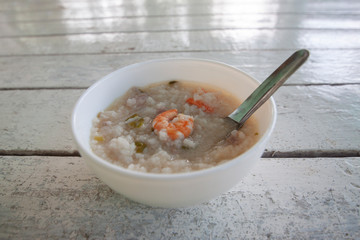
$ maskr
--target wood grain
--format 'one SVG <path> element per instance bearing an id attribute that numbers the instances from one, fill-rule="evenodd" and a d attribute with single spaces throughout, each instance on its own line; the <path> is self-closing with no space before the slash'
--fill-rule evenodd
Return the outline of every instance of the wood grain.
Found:
<path id="1" fill-rule="evenodd" d="M 189 31 L 138 33 L 118 33 L 86 34 L 59 36 L 36 37 L 4 38 L 0 38 L 0 56 L 14 56 L 76 54 L 117 53 L 140 52 L 154 52 L 205 51 L 237 51 L 250 49 L 265 50 L 284 50 L 304 48 L 313 49 L 360 49 L 360 43 L 358 39 L 360 31 L 352 30 L 322 30 L 314 31 L 310 30 L 280 29 L 273 30 L 267 29 L 234 29 L 230 30 Z M 332 41 L 334 37 L 338 41 Z"/>
<path id="2" fill-rule="evenodd" d="M 169 1 L 133 0 L 129 1 L 103 0 L 0 0 L 0 239 L 360 239 L 360 137 L 360 70 L 360 2 L 356 0 L 241 0 L 185 0 Z M 70 129 L 70 115 L 76 101 L 86 88 L 105 75 L 123 66 L 147 60 L 170 57 L 203 58 L 224 62 L 243 70 L 260 81 L 264 79 L 295 50 L 306 47 L 312 53 L 308 61 L 275 95 L 278 111 L 278 119 L 275 130 L 265 152 L 264 157 L 248 176 L 233 189 L 210 201 L 190 208 L 174 209 L 151 208 L 130 201 L 110 189 L 96 178 L 87 168 L 82 158 L 78 156 Z"/>
<path id="3" fill-rule="evenodd" d="M 359 1 L 350 0 L 342 1 L 340 4 L 336 1 L 293 1 L 244 1 L 240 2 L 231 0 L 233 1 L 192 1 L 190 5 L 188 1 L 182 1 L 174 3 L 170 1 L 156 2 L 152 2 L 136 1 L 120 3 L 113 1 L 107 2 L 87 1 L 62 1 L 61 3 L 48 1 L 40 1 L 39 6 L 33 6 L 31 1 L 27 4 L 17 1 L 10 3 L 7 0 L 2 8 L 2 15 L 3 21 L 13 22 L 26 21 L 59 20 L 70 19 L 98 18 L 146 16 L 165 16 L 212 15 L 223 14 L 225 15 L 234 14 L 238 15 L 250 13 L 262 14 L 267 13 L 290 13 L 294 15 L 305 13 L 321 14 L 322 13 L 339 15 L 354 14 L 358 14 L 359 5 Z"/>
<path id="4" fill-rule="evenodd" d="M 284 61 L 294 51 L 288 50 L 266 51 L 246 50 L 241 51 L 207 52 L 183 52 L 161 53 L 142 53 L 78 55 L 52 56 L 5 57 L 0 58 L 0 72 L 2 79 L 0 82 L 0 89 L 33 88 L 87 88 L 96 81 L 115 70 L 133 63 L 162 58 L 175 57 L 196 58 L 200 58 L 220 61 L 238 68 L 244 71 L 258 80 L 262 81 Z M 295 84 L 299 85 L 318 84 L 360 84 L 360 72 L 356 70 L 360 64 L 360 52 L 356 50 L 313 50 L 307 62 L 284 84 Z"/>
<path id="5" fill-rule="evenodd" d="M 100 182 L 87 168 L 81 158 L 33 157 L 0 157 L 1 186 L 0 223 L 0 239 L 39 238 L 49 239 L 70 238 L 111 239 L 115 238 L 128 239 L 183 239 L 190 236 L 194 239 L 234 239 L 240 236 L 244 238 L 304 239 L 309 238 L 324 239 L 328 238 L 355 239 L 360 237 L 359 227 L 360 171 L 359 158 L 333 159 L 312 159 L 309 165 L 309 159 L 262 159 L 250 174 L 233 189 L 210 201 L 193 207 L 178 209 L 151 208 L 129 201 Z"/>
<path id="6" fill-rule="evenodd" d="M 216 15 L 162 16 L 143 16 L 100 18 L 79 19 L 52 21 L 40 21 L 20 22 L 16 24 L 3 22 L 4 30 L 0 32 L 0 38 L 36 36 L 66 35 L 113 33 L 135 32 L 182 31 L 210 30 L 229 29 L 314 29 L 353 29 L 360 30 L 360 16 L 356 15 L 342 15 L 312 14 L 305 14 L 300 18 L 294 18 L 293 14 L 289 13 L 278 14 L 274 13 L 254 14 L 246 13 L 244 14 L 220 14 Z"/>
<path id="7" fill-rule="evenodd" d="M 331 151 L 360 150 L 359 133 L 360 120 L 358 116 L 360 85 L 346 86 L 285 86 L 279 89 L 275 96 L 278 109 L 278 120 L 273 134 L 267 146 L 267 151 L 289 152 L 300 151 Z M 0 115 L 1 143 L 3 153 L 16 151 L 20 152 L 35 151 L 45 151 L 74 152 L 76 148 L 72 138 L 70 127 L 70 116 L 76 101 L 85 90 L 54 90 L 39 90 L 23 91 L 19 90 L 9 91 L 3 91 L 0 97 L 0 107 L 4 113 Z M 9 99 L 16 99 L 11 105 L 7 104 Z"/>

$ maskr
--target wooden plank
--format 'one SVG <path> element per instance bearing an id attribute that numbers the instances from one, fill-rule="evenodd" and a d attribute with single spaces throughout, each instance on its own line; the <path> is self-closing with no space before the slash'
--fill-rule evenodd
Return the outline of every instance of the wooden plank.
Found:
<path id="1" fill-rule="evenodd" d="M 22 2 L 15 2 L 2 7 L 2 21 L 14 22 L 19 21 L 35 21 L 48 20 L 71 19 L 114 17 L 154 16 L 194 15 L 211 14 L 225 14 L 268 13 L 292 13 L 296 14 L 303 13 L 315 13 L 350 14 L 357 14 L 360 7 L 359 1 L 285 1 L 278 2 L 268 1 L 247 1 L 240 4 L 236 1 L 225 2 L 217 1 L 203 1 L 190 4 L 184 1 L 175 4 L 170 1 L 160 2 L 155 2 L 134 1 L 134 3 L 128 2 L 124 4 L 113 2 L 106 3 L 101 1 L 82 2 L 67 2 L 56 3 L 40 5 L 36 9 L 37 4 L 25 4 Z"/>
<path id="2" fill-rule="evenodd" d="M 140 0 L 107 1 L 88 0 L 0 0 L 0 137 L 0 239 L 240 239 L 360 239 L 360 157 L 328 158 L 263 158 L 247 177 L 234 188 L 215 199 L 193 207 L 178 209 L 151 208 L 130 201 L 108 188 L 89 171 L 80 157 L 65 157 L 77 155 L 70 129 L 70 113 L 76 101 L 84 89 L 106 74 L 120 67 L 140 61 L 166 57 L 198 57 L 222 61 L 240 68 L 260 80 L 264 79 L 296 48 L 310 48 L 311 56 L 306 64 L 274 95 L 278 108 L 278 123 L 267 147 L 267 156 L 291 156 L 304 154 L 312 157 L 322 152 L 339 157 L 342 153 L 360 153 L 360 117 L 360 81 L 359 22 L 360 2 L 356 0 L 310 0 L 306 1 L 284 0 L 205 0 L 148 1 Z M 13 156 L 17 154 L 34 156 Z"/>
<path id="3" fill-rule="evenodd" d="M 360 149 L 359 133 L 360 120 L 358 113 L 360 102 L 359 96 L 360 92 L 360 85 L 346 85 L 344 86 L 284 86 L 274 95 L 278 108 L 278 121 L 271 139 L 267 146 L 267 151 L 282 152 L 310 151 L 314 152 L 327 151 L 355 151 Z M 40 152 L 72 152 L 76 150 L 70 129 L 70 116 L 73 106 L 83 90 L 31 90 L 29 91 L 2 91 L 0 97 L 0 128 L 1 135 L 0 144 L 2 151 L 13 153 L 26 153 L 34 151 Z M 13 104 L 8 104 L 10 99 Z"/>
<path id="4" fill-rule="evenodd" d="M 65 152 L 71 152 L 75 151 L 75 146 L 72 137 L 70 123 L 70 117 L 72 109 L 83 90 L 71 90 L 63 91 L 59 90 L 41 91 L 7 91 L 1 92 L 0 99 L 0 108 L 2 113 L 0 117 L 1 141 L 0 145 L 2 150 L 8 150 L 17 152 L 47 150 Z"/>
<path id="5" fill-rule="evenodd" d="M 152 208 L 132 202 L 115 193 L 95 177 L 87 168 L 81 158 L 33 157 L 0 157 L 0 192 L 2 200 L 0 204 L 0 239 L 41 239 L 76 239 L 80 238 L 95 239 L 131 239 L 225 239 L 250 238 L 263 239 L 267 238 L 282 239 L 360 239 L 360 217 L 359 213 L 360 197 L 360 158 L 308 159 L 262 159 L 245 179 L 228 192 L 208 202 L 187 208 L 173 209 Z"/>
<path id="6" fill-rule="evenodd" d="M 42 10 L 46 10 L 52 7 L 56 8 L 56 7 L 60 6 L 70 8 L 81 8 L 87 3 L 95 8 L 96 7 L 104 6 L 105 4 L 96 0 L 63 0 L 59 3 L 51 0 L 29 0 L 25 1 L 19 0 L 1 0 L 1 10 L 10 10 L 14 8 L 24 11 L 26 10 L 31 11 Z M 140 0 L 129 0 L 120 2 L 115 0 L 108 0 L 106 6 L 112 7 L 113 6 L 139 6 L 144 5 L 144 1 Z M 169 5 L 171 6 L 186 5 L 190 3 L 186 0 L 178 0 L 175 2 L 170 1 L 150 2 L 148 4 L 149 6 L 154 5 Z M 252 4 L 268 4 L 273 3 L 274 5 L 274 0 L 242 0 L 241 3 L 245 5 Z M 327 0 L 325 4 L 324 4 L 322 0 L 313 0 L 306 4 L 320 5 L 319 4 L 326 5 L 330 5 L 339 4 L 337 0 Z M 221 5 L 219 4 L 230 5 L 240 3 L 236 0 L 212 0 L 211 4 Z M 277 0 L 276 3 L 281 4 L 300 4 L 295 0 Z M 196 0 L 191 2 L 194 5 L 208 5 L 210 1 L 206 0 Z M 349 4 L 357 2 L 357 0 L 343 0 L 340 4 L 343 5 Z M 39 3 L 39 6 L 33 6 L 34 3 Z M 24 8 L 19 8 L 22 6 Z"/>
<path id="7" fill-rule="evenodd" d="M 359 151 L 360 147 L 360 119 L 358 113 L 360 106 L 360 98 L 356 97 L 360 95 L 360 85 L 347 85 L 343 86 L 314 86 L 308 87 L 304 86 L 286 87 L 281 88 L 274 96 L 278 109 L 278 119 L 276 127 L 269 144 L 269 149 L 277 151 L 297 151 L 296 149 L 317 151 L 343 149 Z"/>
<path id="8" fill-rule="evenodd" d="M 239 15 L 210 15 L 206 16 L 202 15 L 180 16 L 142 17 L 122 18 L 85 19 L 54 21 L 49 21 L 6 23 L 2 23 L 2 30 L 0 33 L 0 37 L 14 37 L 35 36 L 76 34 L 87 33 L 107 33 L 130 32 L 178 31 L 182 31 L 230 29 L 267 29 L 271 28 L 280 29 L 288 28 L 303 29 L 360 29 L 360 15 L 334 15 L 308 14 L 303 16 L 299 19 L 299 15 L 289 14 L 281 14 L 280 18 L 278 14 L 243 14 Z"/>
<path id="9" fill-rule="evenodd" d="M 133 63 L 160 58 L 176 57 L 195 58 L 204 58 L 223 62 L 236 67 L 246 72 L 260 81 L 264 79 L 282 63 L 293 52 L 288 50 L 274 51 L 253 51 L 246 50 L 242 51 L 218 52 L 182 52 L 160 53 L 141 53 L 86 55 L 42 56 L 16 57 L 6 57 L 0 58 L 0 74 L 2 78 L 0 82 L 0 89 L 9 88 L 76 87 L 88 87 L 97 80 L 117 69 Z M 288 80 L 287 84 L 348 84 L 360 83 L 360 73 L 357 69 L 360 64 L 360 52 L 356 50 L 313 50 L 307 63 L 303 65 L 301 69 Z"/>
<path id="10" fill-rule="evenodd" d="M 138 33 L 119 33 L 87 34 L 60 36 L 36 37 L 6 38 L 0 39 L 0 56 L 7 56 L 18 55 L 23 56 L 30 55 L 69 54 L 114 53 L 141 52 L 153 52 L 214 51 L 236 51 L 253 49 L 260 50 L 278 50 L 303 48 L 316 49 L 355 49 L 360 48 L 360 42 L 358 39 L 360 31 L 334 30 L 319 30 L 315 31 L 309 30 L 279 29 L 275 30 L 264 29 L 262 30 L 256 29 L 239 29 L 235 30 L 188 31 L 164 32 Z M 336 37 L 336 41 L 332 40 Z"/>
<path id="11" fill-rule="evenodd" d="M 118 2 L 113 0 L 106 1 L 106 4 L 100 1 L 88 0 L 89 1 L 81 0 L 72 1 L 70 0 L 63 0 L 60 2 L 50 1 L 52 0 L 20 1 L 2 0 L 0 10 L 4 12 L 10 11 L 13 12 L 40 11 L 44 11 L 64 9 L 81 9 L 85 7 L 92 8 L 103 8 L 107 7 L 110 8 L 140 7 L 144 6 L 144 2 L 139 0 Z M 200 6 L 207 6 L 210 4 L 218 6 L 225 5 L 235 5 L 239 3 L 238 1 L 232 0 L 221 1 L 217 0 L 211 2 L 204 0 L 203 1 L 197 0 L 191 2 L 191 5 Z M 333 6 L 336 5 L 340 6 L 344 4 L 344 8 L 347 4 L 357 3 L 353 0 L 345 0 L 340 3 L 334 0 L 326 1 L 326 5 L 322 1 L 316 0 L 318 1 L 309 1 L 307 4 L 313 5 L 313 7 L 320 6 L 329 5 Z M 174 2 L 168 1 L 160 1 L 162 2 L 146 3 L 147 7 L 152 7 L 183 6 L 189 4 L 187 1 L 178 1 Z M 270 0 L 242 0 L 241 5 L 247 6 L 257 4 L 263 4 L 265 5 L 274 4 L 274 2 Z M 279 4 L 288 4 L 304 5 L 293 0 L 281 0 L 276 2 Z M 40 5 L 33 4 L 35 3 Z"/>

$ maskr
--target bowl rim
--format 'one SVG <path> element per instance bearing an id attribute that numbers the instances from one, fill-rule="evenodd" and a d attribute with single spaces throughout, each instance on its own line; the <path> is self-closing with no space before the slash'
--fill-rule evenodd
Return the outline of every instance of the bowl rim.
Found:
<path id="1" fill-rule="evenodd" d="M 75 127 L 77 119 L 77 110 L 88 94 L 99 85 L 106 81 L 118 72 L 130 68 L 134 68 L 139 66 L 158 62 L 181 61 L 193 61 L 214 64 L 240 72 L 248 77 L 253 82 L 260 85 L 260 82 L 242 70 L 220 61 L 200 58 L 184 58 L 181 57 L 177 58 L 165 58 L 149 60 L 135 63 L 122 67 L 106 75 L 98 80 L 85 90 L 76 102 L 71 114 L 71 124 L 72 134 L 80 151 L 79 151 L 82 158 L 89 158 L 98 165 L 111 171 L 130 177 L 140 179 L 165 180 L 174 180 L 194 178 L 225 170 L 235 165 L 244 159 L 249 155 L 252 155 L 254 151 L 256 151 L 257 146 L 263 144 L 270 136 L 274 129 L 277 118 L 277 109 L 273 96 L 268 99 L 270 103 L 272 110 L 271 112 L 272 116 L 268 127 L 261 138 L 250 148 L 243 153 L 234 158 L 213 167 L 188 172 L 172 173 L 153 173 L 143 172 L 127 169 L 121 166 L 112 163 L 98 156 L 92 151 L 88 151 L 81 140 Z M 84 153 L 88 156 L 84 156 L 80 153 Z"/>

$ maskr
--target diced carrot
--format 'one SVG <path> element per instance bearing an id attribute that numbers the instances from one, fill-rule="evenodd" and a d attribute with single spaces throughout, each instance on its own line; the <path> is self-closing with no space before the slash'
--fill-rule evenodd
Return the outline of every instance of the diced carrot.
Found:
<path id="1" fill-rule="evenodd" d="M 191 105 L 194 105 L 201 109 L 205 112 L 209 112 L 209 113 L 214 111 L 214 109 L 203 102 L 204 101 L 198 100 L 194 100 L 193 98 L 189 98 L 186 100 L 186 104 L 187 103 Z"/>

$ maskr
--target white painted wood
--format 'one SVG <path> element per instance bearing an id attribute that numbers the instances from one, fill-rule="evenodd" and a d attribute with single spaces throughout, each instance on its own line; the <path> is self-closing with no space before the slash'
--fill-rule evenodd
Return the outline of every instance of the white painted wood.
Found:
<path id="1" fill-rule="evenodd" d="M 70 119 L 72 109 L 83 90 L 74 90 L 60 91 L 56 90 L 44 91 L 37 91 L 7 91 L 1 92 L 0 99 L 0 110 L 2 114 L 0 116 L 0 133 L 1 131 L 0 145 L 2 150 L 24 150 L 29 151 L 36 150 L 67 151 L 73 152 L 75 148 L 71 132 Z"/>
<path id="2" fill-rule="evenodd" d="M 143 3 L 145 2 L 140 0 L 126 1 L 120 1 L 110 0 L 105 2 L 93 0 L 78 0 L 74 1 L 68 0 L 57 1 L 45 0 L 28 1 L 24 2 L 20 0 L 1 0 L 1 11 L 8 12 L 16 12 L 39 11 L 47 11 L 63 9 L 82 9 L 86 7 L 91 9 L 96 8 L 120 8 L 141 7 L 146 5 L 147 8 L 150 8 L 172 6 L 170 7 L 187 5 L 190 3 L 186 0 L 173 2 L 174 1 L 163 1 Z M 203 6 L 214 5 L 218 6 L 225 5 L 240 5 L 247 6 L 263 4 L 263 5 L 278 4 L 295 5 L 299 6 L 305 4 L 292 0 L 280 0 L 276 1 L 262 0 L 242 0 L 241 2 L 234 0 L 214 0 L 210 1 L 206 0 L 196 0 L 191 2 L 191 6 Z M 334 9 L 334 6 L 338 7 L 344 4 L 343 8 L 352 3 L 357 3 L 353 0 L 343 0 L 341 5 L 335 0 L 326 0 L 326 4 L 319 0 L 305 3 L 307 5 L 317 9 L 321 7 L 324 10 Z M 40 5 L 35 5 L 34 3 L 38 3 Z"/>
<path id="3" fill-rule="evenodd" d="M 278 109 L 278 119 L 275 130 L 269 144 L 269 149 L 276 151 L 283 151 L 310 150 L 314 151 L 329 150 L 337 150 L 342 149 L 359 151 L 360 147 L 360 119 L 359 115 L 360 97 L 360 85 L 347 85 L 343 86 L 314 86 L 308 87 L 304 86 L 288 87 L 281 87 L 274 96 Z"/>
<path id="4" fill-rule="evenodd" d="M 335 155 L 360 153 L 360 70 L 360 37 L 359 22 L 360 2 L 356 0 L 241 0 L 163 0 L 159 1 L 143 0 L 57 0 L 0 0 L 0 212 L 0 239 L 266 239 L 360 239 L 360 158 L 309 158 L 323 151 Z M 307 48 L 312 52 L 308 62 L 275 95 L 279 113 L 276 128 L 267 148 L 268 153 L 293 154 L 301 151 L 307 158 L 262 159 L 250 175 L 230 191 L 211 201 L 190 208 L 178 209 L 150 208 L 130 201 L 112 191 L 94 176 L 79 157 L 65 157 L 76 150 L 70 131 L 70 115 L 75 102 L 82 92 L 99 78 L 123 66 L 140 61 L 166 57 L 196 57 L 217 60 L 239 67 L 258 79 L 263 81 L 294 49 Z M 21 157 L 14 154 L 30 154 L 65 155 L 60 157 L 43 156 Z"/>
<path id="5" fill-rule="evenodd" d="M 360 217 L 359 213 L 360 197 L 360 158 L 308 159 L 262 159 L 247 177 L 231 190 L 208 202 L 190 208 L 174 209 L 151 208 L 130 201 L 115 193 L 97 179 L 88 169 L 81 158 L 35 157 L 0 157 L 0 192 L 1 196 L 0 215 L 0 239 L 60 239 L 115 239 L 239 239 L 267 239 L 360 239 Z"/>
<path id="6" fill-rule="evenodd" d="M 21 0 L 2 0 L 1 3 L 2 3 L 1 8 L 4 11 L 11 10 L 15 7 L 15 10 L 28 11 L 43 11 L 51 9 L 53 6 L 55 9 L 59 6 L 66 8 L 81 8 L 87 3 L 94 7 L 100 7 L 105 5 L 104 1 L 92 0 L 63 0 L 56 2 L 49 0 L 27 0 L 25 3 Z M 269 4 L 273 3 L 282 4 L 302 4 L 313 5 L 314 8 L 318 5 L 327 5 L 332 7 L 336 6 L 340 8 L 343 4 L 342 8 L 347 6 L 345 5 L 357 2 L 357 0 L 344 0 L 340 3 L 336 0 L 327 0 L 326 4 L 321 0 L 314 0 L 309 2 L 303 3 L 299 3 L 295 0 L 242 0 L 240 3 L 244 5 L 255 4 Z M 191 2 L 191 6 L 204 5 L 214 4 L 221 5 L 228 5 L 239 4 L 239 1 L 235 0 L 195 0 Z M 114 0 L 108 0 L 106 7 L 121 6 L 135 6 L 144 5 L 144 0 L 126 0 L 121 2 Z M 168 0 L 163 0 L 165 1 L 149 2 L 147 3 L 148 7 L 152 6 L 175 6 L 188 5 L 190 1 L 186 0 L 178 0 L 175 2 Z M 39 6 L 34 6 L 34 3 L 39 3 Z"/>
<path id="7" fill-rule="evenodd" d="M 275 99 L 278 107 L 278 120 L 275 130 L 267 147 L 267 151 L 291 152 L 295 151 L 360 150 L 360 119 L 358 114 L 360 103 L 360 85 L 351 86 L 285 86 L 279 89 L 275 95 Z M 76 148 L 72 140 L 72 135 L 70 129 L 70 115 L 75 102 L 84 90 L 33 90 L 29 91 L 3 91 L 0 97 L 0 125 L 1 133 L 0 144 L 2 149 L 9 151 L 19 150 L 36 151 L 40 150 L 55 151 L 75 151 Z"/>
<path id="8" fill-rule="evenodd" d="M 0 37 L 34 36 L 75 34 L 88 33 L 144 32 L 163 31 L 206 30 L 229 29 L 267 29 L 271 28 L 278 29 L 288 28 L 303 29 L 360 29 L 360 15 L 347 15 L 307 14 L 300 18 L 289 13 L 281 14 L 268 13 L 268 14 L 209 15 L 171 16 L 146 17 L 116 18 L 103 18 L 54 21 L 18 22 L 3 23 L 4 29 L 0 33 Z"/>
<path id="9" fill-rule="evenodd" d="M 181 2 L 165 1 L 152 2 L 146 1 L 138 1 L 121 3 L 113 1 L 112 2 L 102 1 L 92 1 L 88 2 L 84 1 L 77 1 L 55 2 L 47 6 L 36 8 L 37 6 L 33 4 L 25 4 L 21 1 L 14 2 L 10 6 L 8 5 L 3 8 L 1 20 L 10 22 L 19 21 L 35 21 L 48 20 L 71 19 L 122 17 L 147 16 L 165 16 L 220 14 L 240 14 L 255 13 L 259 14 L 266 13 L 291 13 L 295 15 L 301 13 L 324 13 L 339 14 L 343 15 L 348 14 L 357 14 L 360 5 L 358 1 L 342 1 L 340 2 L 332 0 L 332 1 L 240 1 L 230 1 L 226 2 L 218 1 L 179 1 Z"/>
<path id="10" fill-rule="evenodd" d="M 216 52 L 186 52 L 164 53 L 139 53 L 117 54 L 53 56 L 13 57 L 0 58 L 0 73 L 1 77 L 0 88 L 26 88 L 49 87 L 88 87 L 94 82 L 119 68 L 138 62 L 160 58 L 176 57 L 197 58 L 204 58 L 223 62 L 236 67 L 246 72 L 260 81 L 262 81 L 284 61 L 294 51 L 246 51 Z M 307 62 L 285 84 L 333 84 L 360 83 L 360 71 L 357 70 L 360 63 L 360 52 L 356 50 L 313 50 Z"/>
<path id="11" fill-rule="evenodd" d="M 266 29 L 262 30 L 256 29 L 238 29 L 234 30 L 188 31 L 139 33 L 119 33 L 89 34 L 41 37 L 0 38 L 0 56 L 18 55 L 69 54 L 104 53 L 149 52 L 190 51 L 234 51 L 254 49 L 259 50 L 276 50 L 306 48 L 313 49 L 355 49 L 360 48 L 360 41 L 358 41 L 360 35 L 360 31 L 334 30 L 320 30 L 316 31 L 310 30 L 279 29 L 275 30 Z"/>

